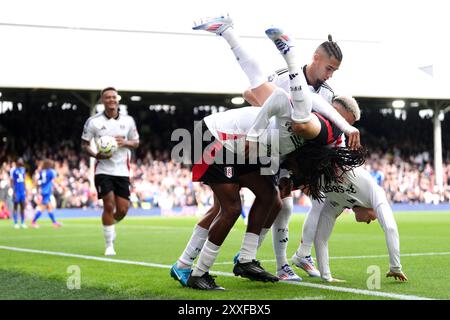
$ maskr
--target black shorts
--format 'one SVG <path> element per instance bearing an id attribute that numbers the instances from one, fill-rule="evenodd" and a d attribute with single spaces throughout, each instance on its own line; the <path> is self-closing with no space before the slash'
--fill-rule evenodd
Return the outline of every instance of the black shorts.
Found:
<path id="1" fill-rule="evenodd" d="M 103 174 L 99 174 L 95 176 L 94 180 L 99 199 L 104 197 L 108 193 L 112 190 L 115 195 L 129 200 L 130 194 L 130 186 L 131 186 L 130 182 L 129 177 L 115 176 Z"/>
<path id="2" fill-rule="evenodd" d="M 237 155 L 222 146 L 224 145 L 214 137 L 209 131 L 204 121 L 200 121 L 195 128 L 194 137 L 198 137 L 211 136 L 212 140 L 208 141 L 202 141 L 200 146 L 191 145 L 193 151 L 196 147 L 201 148 L 202 152 L 201 159 L 196 159 L 194 156 L 194 152 L 191 153 L 191 159 L 193 164 L 192 171 L 192 180 L 196 182 L 204 182 L 205 184 L 214 183 L 229 183 L 238 184 L 239 176 L 247 174 L 261 169 L 261 164 L 248 164 L 250 163 L 237 164 L 238 162 Z M 229 163 L 223 163 L 225 158 Z"/>

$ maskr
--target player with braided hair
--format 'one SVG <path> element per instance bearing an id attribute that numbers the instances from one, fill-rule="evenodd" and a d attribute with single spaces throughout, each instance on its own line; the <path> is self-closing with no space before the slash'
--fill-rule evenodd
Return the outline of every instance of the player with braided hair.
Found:
<path id="1" fill-rule="evenodd" d="M 246 108 L 228 111 L 219 115 L 215 114 L 204 118 L 205 128 L 226 148 L 230 148 L 229 138 L 235 140 L 242 137 L 242 133 L 246 133 L 248 143 L 261 142 L 261 134 L 270 127 L 279 132 L 279 143 L 272 144 L 273 154 L 285 155 L 302 146 L 307 139 L 319 144 L 329 144 L 329 136 L 320 133 L 334 131 L 329 122 L 319 114 L 308 114 L 311 110 L 311 100 L 298 102 L 297 108 L 305 109 L 306 117 L 300 120 L 296 130 L 292 129 L 292 121 L 294 117 L 292 113 L 292 101 L 287 93 L 281 89 L 271 90 L 266 100 L 260 99 L 264 104 L 260 111 L 253 108 Z M 234 223 L 236 214 L 228 213 L 230 207 L 240 207 L 240 200 L 230 204 L 229 200 L 233 192 L 226 186 L 226 198 L 222 192 L 222 184 L 234 184 L 231 180 L 217 178 L 223 168 L 208 167 L 199 176 L 211 186 L 221 205 L 221 213 L 208 231 L 208 239 L 204 243 L 197 265 L 194 269 L 186 282 L 178 271 L 183 268 L 174 265 L 171 271 L 171 275 L 183 284 L 198 289 L 216 290 L 222 288 L 216 285 L 209 275 L 209 270 L 212 265 L 227 234 Z M 237 275 L 255 280 L 266 281 L 273 281 L 273 277 L 262 269 L 256 259 L 257 239 L 264 221 L 260 217 L 266 217 L 267 211 L 271 206 L 265 206 L 264 210 L 266 214 L 252 214 L 253 208 L 259 201 L 258 195 L 249 215 L 248 231 L 244 237 L 242 254 L 233 271 Z M 317 161 L 309 161 L 313 165 L 312 170 L 317 170 L 321 173 L 313 177 L 305 175 L 310 180 L 304 180 L 306 184 L 314 189 L 319 184 L 322 174 L 328 174 L 330 178 L 335 176 L 336 163 L 326 157 L 333 157 L 333 152 L 321 152 L 323 162 Z M 328 111 L 339 116 L 343 127 L 358 134 L 352 136 L 351 142 L 354 149 L 359 146 L 359 133 L 355 128 L 350 126 L 335 109 L 327 104 Z M 253 187 L 264 183 L 261 179 L 253 175 L 252 177 Z M 253 117 L 254 121 L 250 128 L 244 129 L 245 124 Z M 228 170 L 227 173 L 240 172 L 239 167 L 234 170 Z M 241 186 L 245 186 L 240 180 L 242 176 L 236 175 Z M 356 150 L 352 150 L 357 158 L 361 154 Z M 306 157 L 315 154 L 306 152 Z M 195 166 L 192 174 L 196 176 Z M 322 167 L 313 166 L 322 163 Z M 189 261 L 183 263 L 189 267 Z M 298 78 L 304 78 L 303 73 Z M 274 197 L 274 207 L 276 202 Z"/>
<path id="2" fill-rule="evenodd" d="M 334 90 L 325 82 L 333 76 L 334 72 L 338 70 L 342 62 L 343 56 L 342 52 L 337 42 L 334 42 L 331 35 L 328 35 L 328 40 L 321 43 L 314 52 L 311 62 L 301 68 L 304 74 L 307 83 L 310 89 L 321 96 L 330 103 L 335 95 Z M 282 68 L 269 75 L 268 81 L 273 84 L 284 89 L 284 90 L 289 91 L 290 83 L 288 68 Z M 251 85 L 244 93 L 244 98 L 250 103 L 255 106 L 260 106 L 262 102 L 258 101 L 253 90 L 257 87 Z"/>

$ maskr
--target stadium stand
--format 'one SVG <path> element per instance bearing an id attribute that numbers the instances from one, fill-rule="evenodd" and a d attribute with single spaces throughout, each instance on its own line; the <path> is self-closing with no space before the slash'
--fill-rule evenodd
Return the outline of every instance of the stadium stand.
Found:
<path id="1" fill-rule="evenodd" d="M 4 137 L 0 153 L 0 159 L 2 163 L 1 176 L 0 201 L 5 202 L 10 210 L 11 200 L 10 182 L 8 174 L 16 158 L 20 156 L 24 158 L 28 172 L 29 199 L 30 206 L 34 207 L 38 201 L 35 183 L 32 178 L 40 160 L 46 157 L 54 159 L 58 177 L 55 182 L 55 200 L 57 208 L 98 208 L 102 205 L 97 200 L 95 189 L 91 184 L 88 157 L 80 152 L 80 136 L 84 120 L 89 116 L 87 108 L 64 110 L 55 104 L 38 105 L 18 111 L 5 112 L 1 117 L 1 126 Z M 407 122 L 392 113 L 382 112 L 380 108 L 363 108 L 362 120 L 356 125 L 361 129 L 363 142 L 370 151 L 366 166 L 369 171 L 378 171 L 378 179 L 393 203 L 409 204 L 422 203 L 427 204 L 450 203 L 450 155 L 448 143 L 450 139 L 448 130 L 444 130 L 444 190 L 436 190 L 432 154 L 432 124 L 430 119 L 419 117 L 417 110 L 411 109 L 407 111 Z M 189 168 L 170 161 L 171 142 L 169 137 L 174 129 L 182 127 L 189 129 L 194 122 L 214 110 L 218 112 L 218 107 L 175 107 L 159 105 L 142 111 L 142 107 L 128 107 L 128 111 L 135 117 L 141 136 L 142 144 L 135 154 L 132 166 L 132 192 L 131 199 L 133 208 L 160 208 L 164 209 L 187 206 L 209 206 L 213 200 L 209 187 L 191 182 Z M 309 203 L 299 192 L 295 192 L 295 203 L 300 205 Z M 36 119 L 37 125 L 30 125 L 29 118 Z M 448 119 L 442 125 L 448 126 Z"/>

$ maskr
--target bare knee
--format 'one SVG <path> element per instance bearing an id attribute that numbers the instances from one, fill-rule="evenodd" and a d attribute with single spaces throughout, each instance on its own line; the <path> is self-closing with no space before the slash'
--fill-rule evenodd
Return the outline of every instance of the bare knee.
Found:
<path id="1" fill-rule="evenodd" d="M 103 205 L 104 213 L 111 215 L 113 215 L 116 210 L 115 205 L 115 203 L 113 199 L 110 199 L 105 197 L 103 200 Z"/>
<path id="2" fill-rule="evenodd" d="M 255 96 L 250 88 L 246 90 L 245 91 L 243 94 L 244 99 L 250 104 L 253 106 L 260 106 L 260 105 Z"/>
<path id="3" fill-rule="evenodd" d="M 222 215 L 221 218 L 226 223 L 234 223 L 236 219 L 240 216 L 242 209 L 242 207 L 240 201 L 239 202 L 235 202 L 230 204 L 225 207 L 227 208 L 221 208 Z"/>

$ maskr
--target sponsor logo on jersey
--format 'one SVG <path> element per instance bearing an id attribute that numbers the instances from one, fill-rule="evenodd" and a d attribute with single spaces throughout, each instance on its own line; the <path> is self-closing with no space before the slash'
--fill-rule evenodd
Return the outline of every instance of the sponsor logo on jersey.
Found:
<path id="1" fill-rule="evenodd" d="M 321 187 L 321 191 L 325 193 L 333 193 L 331 192 L 337 193 L 341 193 L 354 194 L 358 192 L 355 189 L 353 184 L 351 184 L 347 186 L 339 184 L 337 185 L 333 185 L 323 186 Z"/>

